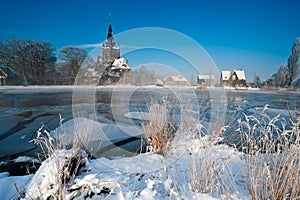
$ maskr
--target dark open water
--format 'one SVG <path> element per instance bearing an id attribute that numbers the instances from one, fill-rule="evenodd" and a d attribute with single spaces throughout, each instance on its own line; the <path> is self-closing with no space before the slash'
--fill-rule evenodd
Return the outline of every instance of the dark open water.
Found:
<path id="1" fill-rule="evenodd" d="M 268 103 L 270 110 L 270 115 L 275 115 L 279 112 L 284 117 L 288 117 L 287 107 L 291 110 L 299 109 L 300 99 L 300 92 L 248 91 L 231 90 L 226 92 L 217 90 L 212 91 L 187 89 L 145 88 L 134 89 L 122 88 L 117 89 L 107 88 L 103 88 L 89 93 L 82 92 L 82 95 L 77 95 L 76 104 L 82 106 L 83 111 L 81 115 L 86 116 L 96 114 L 98 121 L 105 123 L 112 123 L 116 120 L 126 124 L 139 124 L 138 120 L 132 121 L 124 116 L 127 112 L 146 111 L 148 105 L 152 102 L 161 102 L 164 98 L 176 113 L 180 113 L 180 110 L 185 109 L 192 110 L 203 123 L 209 124 L 212 119 L 221 121 L 234 127 L 235 120 L 239 118 L 243 112 L 247 114 L 252 114 L 256 107 L 261 108 Z M 35 137 L 36 131 L 43 123 L 50 131 L 59 126 L 59 114 L 61 114 L 66 121 L 73 118 L 72 107 L 72 89 L 56 89 L 22 90 L 6 89 L 8 90 L 0 90 L 0 160 L 6 160 L 15 158 L 21 155 L 36 155 L 37 147 L 29 141 Z M 85 109 L 84 105 L 89 105 L 92 101 L 92 110 Z"/>

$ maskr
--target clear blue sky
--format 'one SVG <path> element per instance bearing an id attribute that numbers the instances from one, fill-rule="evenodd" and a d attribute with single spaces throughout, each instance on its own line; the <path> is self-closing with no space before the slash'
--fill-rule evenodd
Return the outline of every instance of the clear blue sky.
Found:
<path id="1" fill-rule="evenodd" d="M 72 0 L 0 0 L 0 40 L 4 41 L 11 38 L 24 39 L 36 39 L 50 42 L 58 49 L 68 45 L 80 45 L 100 43 L 106 38 L 108 26 L 108 13 L 112 14 L 113 30 L 115 34 L 134 28 L 145 27 L 162 27 L 172 29 L 188 35 L 202 45 L 214 60 L 220 70 L 227 69 L 241 68 L 245 69 L 247 78 L 252 82 L 255 71 L 263 80 L 275 73 L 281 64 L 286 64 L 294 41 L 300 34 L 300 0 L 230 0 L 226 1 L 220 0 L 211 0 L 207 1 L 195 0 L 174 1 L 168 0 Z"/>

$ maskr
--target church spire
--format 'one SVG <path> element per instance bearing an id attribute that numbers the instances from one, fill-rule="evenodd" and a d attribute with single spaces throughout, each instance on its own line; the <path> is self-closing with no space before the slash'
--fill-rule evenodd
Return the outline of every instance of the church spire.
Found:
<path id="1" fill-rule="evenodd" d="M 109 19 L 109 26 L 108 31 L 107 38 L 105 42 L 102 46 L 102 57 L 105 61 L 109 61 L 110 62 L 114 60 L 115 59 L 120 57 L 120 49 L 118 45 L 116 44 L 113 33 L 112 29 L 111 20 L 111 14 L 108 15 Z"/>
<path id="2" fill-rule="evenodd" d="M 113 33 L 111 23 L 111 13 L 108 14 L 109 23 L 109 27 L 107 37 L 108 40 L 110 37 L 113 37 Z"/>
<path id="3" fill-rule="evenodd" d="M 113 33 L 111 24 L 109 24 L 108 34 L 107 35 L 107 39 L 110 39 L 108 38 L 113 37 Z"/>

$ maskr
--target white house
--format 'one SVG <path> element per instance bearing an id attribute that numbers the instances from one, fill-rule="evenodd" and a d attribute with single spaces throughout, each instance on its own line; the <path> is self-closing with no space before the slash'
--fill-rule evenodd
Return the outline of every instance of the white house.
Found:
<path id="1" fill-rule="evenodd" d="M 199 87 L 202 87 L 213 86 L 215 79 L 214 75 L 210 74 L 210 75 L 205 74 L 203 75 L 199 75 L 197 78 L 197 82 Z"/>
<path id="2" fill-rule="evenodd" d="M 234 70 L 230 71 L 226 70 L 223 70 L 221 73 L 221 78 L 220 82 L 222 86 L 239 87 L 243 87 L 247 85 L 247 83 L 244 70 Z"/>
<path id="3" fill-rule="evenodd" d="M 183 77 L 179 75 L 175 76 L 169 75 L 165 77 L 163 81 L 164 86 L 165 85 L 169 85 L 184 86 L 188 85 L 188 81 Z"/>

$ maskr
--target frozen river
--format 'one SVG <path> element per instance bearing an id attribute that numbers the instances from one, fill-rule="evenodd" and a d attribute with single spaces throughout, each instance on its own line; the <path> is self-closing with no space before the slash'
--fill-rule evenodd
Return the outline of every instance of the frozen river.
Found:
<path id="1" fill-rule="evenodd" d="M 287 107 L 291 110 L 299 109 L 300 99 L 300 92 L 254 91 L 226 90 L 214 89 L 210 91 L 204 90 L 195 90 L 191 88 L 161 88 L 157 87 L 131 88 L 106 87 L 93 89 L 74 89 L 70 87 L 56 88 L 47 88 L 17 89 L 8 87 L 0 89 L 0 161 L 15 158 L 21 155 L 35 155 L 37 148 L 34 144 L 30 142 L 36 135 L 36 131 L 44 124 L 48 130 L 52 130 L 59 126 L 59 113 L 63 116 L 65 122 L 75 117 L 93 117 L 93 119 L 103 124 L 109 124 L 117 122 L 122 125 L 139 127 L 141 121 L 129 119 L 127 113 L 145 111 L 151 102 L 160 102 L 164 98 L 175 110 L 186 109 L 194 110 L 201 121 L 208 124 L 213 120 L 219 120 L 234 127 L 234 122 L 242 112 L 249 114 L 257 107 L 261 108 L 268 103 L 270 115 L 278 113 L 285 117 L 288 117 Z M 228 121 L 226 114 L 234 116 Z"/>

